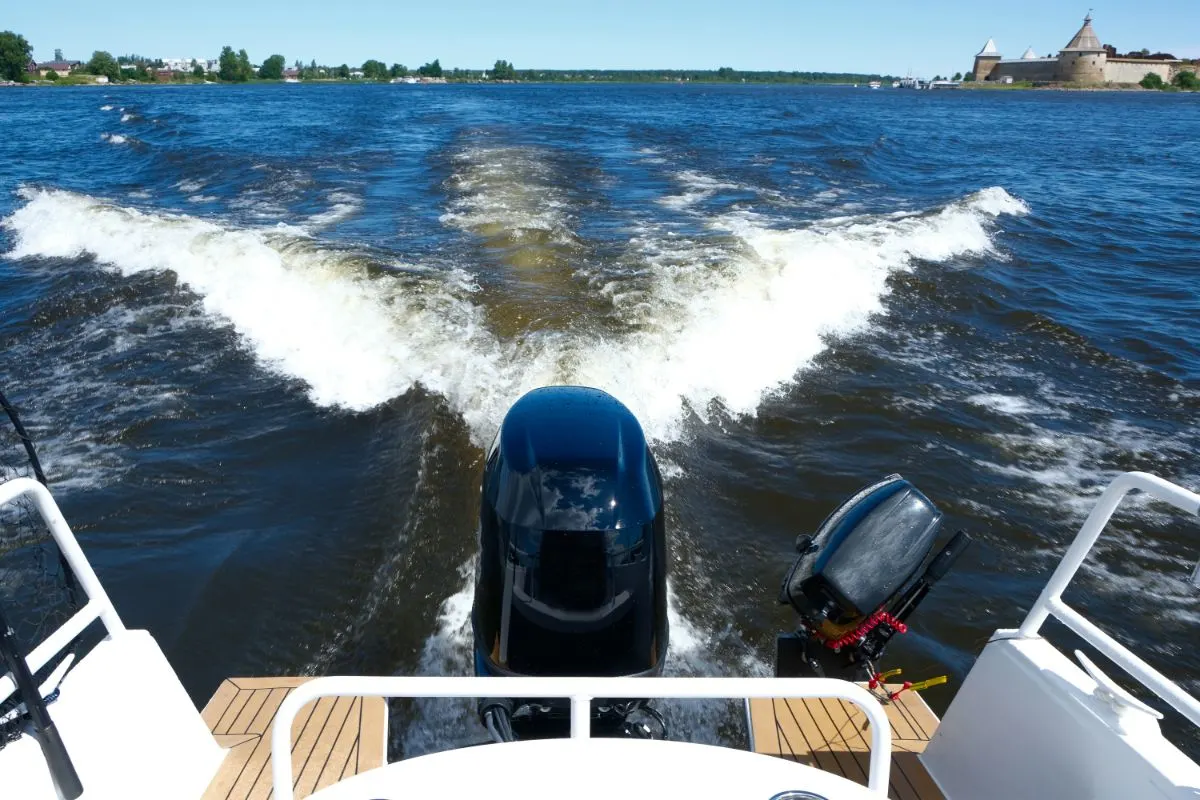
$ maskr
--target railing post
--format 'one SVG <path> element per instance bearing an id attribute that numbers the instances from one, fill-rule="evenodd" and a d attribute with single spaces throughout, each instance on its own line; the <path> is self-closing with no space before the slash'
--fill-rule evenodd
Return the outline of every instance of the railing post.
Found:
<path id="1" fill-rule="evenodd" d="M 576 694 L 571 697 L 571 738 L 582 739 L 590 739 L 591 706 L 590 708 L 591 696 L 584 694 Z"/>
<path id="2" fill-rule="evenodd" d="M 1051 611 L 1051 602 L 1059 600 L 1126 494 L 1132 490 L 1138 489 L 1193 515 L 1200 514 L 1200 496 L 1151 474 L 1139 472 L 1127 472 L 1117 477 L 1104 491 L 1083 524 L 1074 540 L 1016 633 L 1019 638 L 1035 638 Z"/>

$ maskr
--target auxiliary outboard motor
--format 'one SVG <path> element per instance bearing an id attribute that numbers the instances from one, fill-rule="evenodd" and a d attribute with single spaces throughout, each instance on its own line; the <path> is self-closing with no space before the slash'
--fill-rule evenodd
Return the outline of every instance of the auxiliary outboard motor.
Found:
<path id="1" fill-rule="evenodd" d="M 581 387 L 549 387 L 528 392 L 509 409 L 488 455 L 481 490 L 478 564 L 472 617 L 476 674 L 498 676 L 653 676 L 661 673 L 668 644 L 665 529 L 661 475 L 636 417 L 616 399 L 601 390 Z M 495 740 L 567 735 L 570 704 L 561 700 L 521 700 L 498 698 L 480 701 L 481 718 Z M 666 736 L 662 718 L 643 699 L 594 700 L 592 708 L 593 735 Z"/>
<path id="2" fill-rule="evenodd" d="M 801 618 L 797 632 L 778 638 L 776 671 L 779 676 L 813 675 L 871 682 L 873 689 L 879 677 L 875 665 L 892 637 L 907 630 L 904 622 L 936 582 L 943 577 L 972 540 L 961 530 L 924 568 L 942 524 L 942 513 L 916 487 L 896 474 L 855 493 L 829 516 L 814 535 L 800 535 L 796 544 L 799 556 L 783 583 L 779 602 L 791 605 Z"/>

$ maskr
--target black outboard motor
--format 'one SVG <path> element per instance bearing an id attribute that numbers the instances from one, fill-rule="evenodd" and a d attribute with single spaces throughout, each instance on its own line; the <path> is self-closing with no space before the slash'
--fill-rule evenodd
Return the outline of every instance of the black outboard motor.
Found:
<path id="1" fill-rule="evenodd" d="M 855 493 L 828 517 L 813 536 L 801 535 L 796 542 L 800 555 L 784 581 L 779 602 L 791 605 L 801 618 L 797 632 L 778 638 L 776 672 L 779 677 L 813 675 L 871 682 L 878 674 L 875 664 L 894 635 L 906 631 L 905 620 L 970 543 L 970 537 L 960 530 L 922 572 L 942 524 L 942 513 L 916 487 L 896 474 Z"/>
<path id="2" fill-rule="evenodd" d="M 654 676 L 661 672 L 668 644 L 665 531 L 661 475 L 637 420 L 625 406 L 603 391 L 580 387 L 548 387 L 529 392 L 510 408 L 488 455 L 482 485 L 480 513 L 480 548 L 472 617 L 476 674 L 498 676 Z M 480 701 L 480 715 L 495 740 L 567 735 L 570 704 L 559 700 L 530 701 L 499 698 Z M 593 701 L 593 735 L 628 735 L 656 738 L 666 733 L 660 716 L 642 699 L 611 699 Z"/>

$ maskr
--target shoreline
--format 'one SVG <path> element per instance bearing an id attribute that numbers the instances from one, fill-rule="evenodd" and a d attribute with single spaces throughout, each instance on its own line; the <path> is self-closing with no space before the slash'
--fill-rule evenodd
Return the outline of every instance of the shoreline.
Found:
<path id="1" fill-rule="evenodd" d="M 779 81 L 763 80 L 739 82 L 715 80 L 711 81 L 701 80 L 674 81 L 664 80 L 517 80 L 488 81 L 478 80 L 446 80 L 411 83 L 393 83 L 389 81 L 330 79 L 314 79 L 298 81 L 288 81 L 257 79 L 243 82 L 195 81 L 102 83 L 78 81 L 56 81 L 0 82 L 0 88 L 119 88 L 150 87 L 163 88 L 204 87 L 336 85 L 357 86 L 371 85 L 378 86 L 522 85 L 537 86 L 613 85 L 666 86 L 678 87 L 692 85 L 707 86 L 789 86 L 843 88 L 866 88 L 864 83 L 809 81 Z M 990 84 L 965 81 L 952 89 L 981 92 L 1045 91 L 1101 93 L 1105 92 L 1166 94 L 1183 93 L 1196 93 L 1200 91 L 1173 87 L 1166 89 L 1150 89 L 1134 84 L 1097 86 Z M 908 93 L 931 91 L 918 89 L 899 89 L 888 86 L 883 89 Z"/>

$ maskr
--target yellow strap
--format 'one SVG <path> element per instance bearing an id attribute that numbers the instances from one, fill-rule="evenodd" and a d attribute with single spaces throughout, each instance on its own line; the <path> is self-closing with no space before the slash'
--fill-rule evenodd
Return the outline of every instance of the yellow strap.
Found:
<path id="1" fill-rule="evenodd" d="M 938 685 L 947 683 L 948 677 L 944 675 L 917 682 L 912 684 L 909 688 L 912 691 L 919 691 Z"/>

